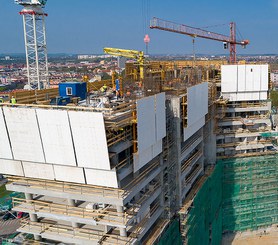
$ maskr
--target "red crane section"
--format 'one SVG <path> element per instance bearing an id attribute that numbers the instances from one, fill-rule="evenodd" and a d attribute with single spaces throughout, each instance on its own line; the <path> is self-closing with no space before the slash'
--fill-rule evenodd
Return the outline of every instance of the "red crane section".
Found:
<path id="1" fill-rule="evenodd" d="M 245 40 L 239 41 L 236 40 L 236 31 L 235 24 L 234 22 L 230 23 L 230 36 L 228 36 L 220 34 L 206 30 L 203 30 L 199 28 L 196 28 L 182 24 L 179 24 L 154 17 L 151 21 L 150 28 L 153 29 L 158 29 L 166 31 L 173 32 L 177 33 L 191 36 L 195 38 L 196 37 L 219 41 L 227 43 L 230 45 L 230 63 L 236 63 L 236 45 L 241 45 L 244 47 L 249 44 L 249 40 Z"/>

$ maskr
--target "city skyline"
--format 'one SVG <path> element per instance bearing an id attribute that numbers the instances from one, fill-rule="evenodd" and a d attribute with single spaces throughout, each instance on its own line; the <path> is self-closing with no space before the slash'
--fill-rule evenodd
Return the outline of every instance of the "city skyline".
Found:
<path id="1" fill-rule="evenodd" d="M 160 18 L 196 27 L 203 28 L 210 26 L 209 30 L 223 34 L 229 35 L 229 22 L 234 20 L 237 24 L 238 34 L 242 33 L 242 39 L 250 39 L 250 45 L 244 50 L 238 46 L 238 54 L 278 54 L 276 46 L 278 36 L 275 32 L 278 19 L 278 2 L 274 0 L 264 2 L 259 0 L 242 2 L 237 1 L 232 5 L 219 0 L 209 1 L 201 0 L 197 3 L 192 1 L 186 2 L 180 1 L 165 1 L 161 2 L 157 0 L 131 1 L 124 0 L 116 3 L 112 0 L 103 2 L 95 2 L 87 0 L 80 2 L 60 0 L 59 2 L 53 0 L 48 2 L 45 10 L 49 15 L 46 20 L 48 53 L 93 53 L 98 54 L 102 53 L 102 48 L 106 46 L 132 49 L 145 50 L 143 39 L 147 32 L 152 39 L 149 47 L 149 54 L 192 54 L 192 37 L 160 31 L 147 28 L 149 18 L 156 16 Z M 22 7 L 16 5 L 11 1 L 3 1 L 0 5 L 0 28 L 3 34 L 0 40 L 0 53 L 24 53 L 24 46 L 22 20 L 18 13 Z M 222 43 L 197 38 L 195 44 L 196 54 L 229 54 L 223 48 Z"/>

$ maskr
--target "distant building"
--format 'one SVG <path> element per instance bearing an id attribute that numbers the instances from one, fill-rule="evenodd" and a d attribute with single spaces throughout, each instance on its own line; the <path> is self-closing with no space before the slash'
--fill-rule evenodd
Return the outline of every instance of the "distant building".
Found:
<path id="1" fill-rule="evenodd" d="M 275 84 L 277 84 L 278 82 L 278 71 L 277 70 L 272 72 L 271 71 L 270 77 L 271 75 L 271 81 Z"/>
<path id="2" fill-rule="evenodd" d="M 117 58 L 115 57 L 117 56 L 106 55 L 108 54 L 100 55 L 90 55 L 87 54 L 83 55 L 79 55 L 77 56 L 78 60 L 90 59 L 99 58 L 104 58 L 102 59 L 113 57 Z"/>

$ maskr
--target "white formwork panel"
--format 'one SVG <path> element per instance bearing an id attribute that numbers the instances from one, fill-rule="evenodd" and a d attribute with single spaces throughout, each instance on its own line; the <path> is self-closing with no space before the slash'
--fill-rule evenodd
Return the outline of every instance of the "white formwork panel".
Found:
<path id="1" fill-rule="evenodd" d="M 221 68 L 221 92 L 236 92 L 237 90 L 237 65 L 222 65 Z"/>
<path id="2" fill-rule="evenodd" d="M 156 133 L 155 112 L 155 100 L 154 96 L 150 96 L 139 100 L 137 102 L 137 123 L 138 145 L 138 151 L 142 152 L 147 149 L 151 147 L 156 141 Z"/>
<path id="3" fill-rule="evenodd" d="M 204 117 L 207 113 L 208 115 L 208 84 L 206 81 L 205 83 L 199 84 L 200 89 L 201 87 L 200 92 L 201 94 L 200 95 L 202 99 L 202 109 L 203 115 Z"/>
<path id="4" fill-rule="evenodd" d="M 66 166 L 57 165 L 53 165 L 54 169 L 55 179 L 59 181 L 63 181 L 77 183 L 85 184 L 85 182 L 84 169 L 82 168 Z"/>
<path id="5" fill-rule="evenodd" d="M 260 100 L 267 100 L 267 92 L 260 92 Z"/>
<path id="6" fill-rule="evenodd" d="M 189 126 L 186 128 L 184 128 L 184 141 L 186 141 L 188 139 L 201 128 L 205 125 L 205 117 L 204 117 L 200 119 L 196 122 L 190 126 Z"/>
<path id="7" fill-rule="evenodd" d="M 222 95 L 224 99 L 228 99 L 230 101 L 236 101 L 237 99 L 237 93 L 222 93 Z"/>
<path id="8" fill-rule="evenodd" d="M 4 159 L 0 159 L 0 173 L 3 174 L 19 176 L 24 176 L 24 174 L 21 161 L 9 160 Z"/>
<path id="9" fill-rule="evenodd" d="M 118 187 L 117 175 L 115 171 L 98 170 L 94 169 L 85 169 L 85 173 L 87 185 L 88 184 L 106 187 L 118 188 L 119 186 Z"/>
<path id="10" fill-rule="evenodd" d="M 109 170 L 111 169 L 109 159 L 107 141 L 105 128 L 103 114 L 95 112 L 68 111 L 73 138 L 77 161 L 77 165 L 80 167 L 92 168 L 96 169 Z"/>
<path id="11" fill-rule="evenodd" d="M 196 123 L 208 113 L 208 83 L 201 83 L 203 84 L 196 85 L 191 87 L 187 89 L 187 103 L 188 105 L 187 110 L 188 122 L 188 126 L 190 126 Z"/>
<path id="12" fill-rule="evenodd" d="M 11 159 L 13 159 L 12 153 L 9 140 L 7 131 L 6 126 L 4 119 L 2 108 L 0 108 L 0 158 Z"/>
<path id="13" fill-rule="evenodd" d="M 263 65 L 261 65 L 261 91 L 268 91 L 268 85 L 269 87 L 268 80 L 268 72 L 269 68 L 267 64 Z"/>
<path id="14" fill-rule="evenodd" d="M 156 94 L 155 98 L 156 100 L 156 137 L 156 141 L 158 141 L 166 136 L 166 117 L 165 98 L 165 93 L 159 93 L 161 94 Z"/>
<path id="15" fill-rule="evenodd" d="M 153 159 L 153 151 L 152 146 L 142 152 L 137 151 L 139 152 L 133 154 L 133 160 L 134 168 L 134 172 L 136 172 L 144 166 L 150 161 Z"/>
<path id="16" fill-rule="evenodd" d="M 261 66 L 254 66 L 253 73 L 253 91 L 261 91 Z"/>
<path id="17" fill-rule="evenodd" d="M 255 83 L 257 83 L 255 74 L 258 68 L 260 69 L 260 67 L 253 65 L 246 65 L 246 92 L 257 91 L 259 91 L 255 89 Z M 260 80 L 260 75 L 258 77 Z"/>
<path id="18" fill-rule="evenodd" d="M 76 166 L 76 162 L 75 157 L 72 137 L 68 118 L 67 111 L 55 110 L 37 109 L 37 114 L 43 145 L 46 161 L 48 163 L 71 166 Z"/>
<path id="19" fill-rule="evenodd" d="M 52 164 L 44 164 L 32 162 L 22 162 L 23 167 L 25 175 L 25 177 L 34 178 L 44 179 L 51 180 L 55 180 L 55 178 L 53 166 Z"/>
<path id="20" fill-rule="evenodd" d="M 244 92 L 246 91 L 246 65 L 238 65 L 237 76 L 238 76 L 237 79 L 237 90 L 235 91 L 239 91 Z"/>
<path id="21" fill-rule="evenodd" d="M 152 146 L 152 157 L 154 158 L 159 155 L 162 151 L 162 139 L 158 141 Z"/>
<path id="22" fill-rule="evenodd" d="M 39 129 L 37 121 L 35 109 L 29 108 L 24 108 L 4 107 L 3 109 L 5 117 L 12 148 L 13 155 L 15 160 L 32 161 L 45 163 L 43 151 Z"/>

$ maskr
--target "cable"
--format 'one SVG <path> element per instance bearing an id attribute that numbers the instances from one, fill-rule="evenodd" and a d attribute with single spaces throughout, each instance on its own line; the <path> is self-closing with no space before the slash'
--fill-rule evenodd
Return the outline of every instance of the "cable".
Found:
<path id="1" fill-rule="evenodd" d="M 245 40 L 244 39 L 239 29 L 236 27 L 236 30 L 238 34 L 239 32 L 239 36 L 241 40 Z"/>
<path id="2" fill-rule="evenodd" d="M 209 26 L 201 27 L 198 29 L 206 29 L 216 27 L 222 26 L 229 25 L 229 23 L 225 23 L 221 24 Z"/>

